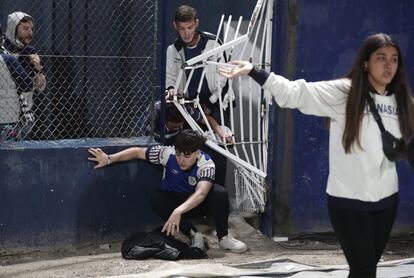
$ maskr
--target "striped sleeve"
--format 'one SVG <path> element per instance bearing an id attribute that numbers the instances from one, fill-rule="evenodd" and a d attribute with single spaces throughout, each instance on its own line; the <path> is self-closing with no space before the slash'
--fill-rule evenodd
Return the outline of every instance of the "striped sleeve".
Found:
<path id="1" fill-rule="evenodd" d="M 170 155 L 174 153 L 174 149 L 173 148 L 168 146 L 157 145 L 155 146 L 149 147 L 146 152 L 146 160 L 154 164 L 160 164 L 164 166 L 165 166 L 168 160 Z"/>
<path id="2" fill-rule="evenodd" d="M 198 166 L 199 168 L 197 174 L 198 181 L 205 180 L 212 182 L 214 182 L 215 176 L 215 166 L 214 162 L 210 159 L 205 159 L 204 155 L 200 160 L 199 159 Z"/>

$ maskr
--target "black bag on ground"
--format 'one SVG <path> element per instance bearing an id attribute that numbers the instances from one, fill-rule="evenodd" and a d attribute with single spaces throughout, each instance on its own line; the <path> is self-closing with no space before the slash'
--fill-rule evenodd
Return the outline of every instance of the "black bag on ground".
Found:
<path id="1" fill-rule="evenodd" d="M 121 251 L 123 258 L 128 259 L 143 260 L 149 258 L 168 260 L 193 259 L 202 259 L 208 257 L 206 253 L 197 247 L 191 247 L 187 244 L 180 241 L 171 236 L 167 236 L 166 234 L 161 232 L 161 228 L 160 228 L 148 233 L 139 233 L 131 236 L 125 239 L 122 244 Z"/>

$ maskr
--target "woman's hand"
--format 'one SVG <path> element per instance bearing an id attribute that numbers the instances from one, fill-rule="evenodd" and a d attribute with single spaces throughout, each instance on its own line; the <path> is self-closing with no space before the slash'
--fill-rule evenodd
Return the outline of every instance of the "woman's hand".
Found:
<path id="1" fill-rule="evenodd" d="M 253 66 L 250 62 L 244 61 L 233 61 L 228 63 L 229 66 L 220 67 L 219 69 L 219 73 L 225 77 L 229 78 L 231 79 L 239 76 L 243 76 L 248 75 L 253 68 Z M 230 66 L 233 65 L 235 66 Z"/>
<path id="2" fill-rule="evenodd" d="M 92 161 L 97 162 L 97 165 L 95 165 L 94 169 L 100 168 L 106 166 L 110 164 L 110 159 L 109 155 L 108 155 L 99 148 L 89 148 L 88 151 L 92 156 L 93 157 L 88 157 L 88 160 Z"/>

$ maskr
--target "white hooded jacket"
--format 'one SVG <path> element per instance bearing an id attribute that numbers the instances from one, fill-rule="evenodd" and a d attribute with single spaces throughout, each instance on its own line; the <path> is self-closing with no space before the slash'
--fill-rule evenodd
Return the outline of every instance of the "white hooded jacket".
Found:
<path id="1" fill-rule="evenodd" d="M 34 25 L 34 19 L 29 15 L 23 12 L 17 11 L 19 12 L 15 12 L 8 15 L 7 24 L 7 28 L 5 33 L 5 37 L 15 46 L 18 48 L 22 48 L 25 47 L 25 44 L 17 38 L 16 33 L 16 29 L 18 25 L 24 17 L 30 17 Z"/>

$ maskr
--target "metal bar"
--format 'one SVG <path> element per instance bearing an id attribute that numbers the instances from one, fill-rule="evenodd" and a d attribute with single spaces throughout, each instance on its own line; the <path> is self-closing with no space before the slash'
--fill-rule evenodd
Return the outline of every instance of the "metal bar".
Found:
<path id="1" fill-rule="evenodd" d="M 227 42 L 227 38 L 230 26 L 231 24 L 232 16 L 231 14 L 228 18 L 228 20 L 226 30 L 223 37 L 223 43 Z"/>
<path id="2" fill-rule="evenodd" d="M 186 65 L 192 65 L 204 60 L 206 60 L 210 57 L 227 49 L 229 49 L 235 45 L 248 41 L 248 35 L 244 35 L 234 40 L 228 42 L 218 47 L 205 52 L 202 54 L 187 61 Z"/>
<path id="3" fill-rule="evenodd" d="M 184 90 L 184 94 L 185 96 L 188 90 L 189 85 L 191 81 L 191 79 L 195 70 L 195 68 L 192 68 L 192 69 L 187 79 Z M 189 97 L 189 94 L 188 95 Z"/>
<path id="4" fill-rule="evenodd" d="M 250 140 L 253 140 L 253 97 L 253 92 L 252 88 L 253 82 L 251 78 L 249 78 L 249 121 L 249 136 Z M 253 145 L 250 145 L 250 150 L 252 158 L 253 164 L 256 168 L 257 167 L 256 158 L 254 150 Z"/>
<path id="5" fill-rule="evenodd" d="M 238 35 L 242 21 L 243 17 L 241 16 L 240 15 L 239 19 L 236 29 L 234 37 L 235 40 L 238 36 Z M 234 49 L 234 45 L 231 49 L 228 60 L 228 62 L 231 61 L 232 56 Z"/>
<path id="6" fill-rule="evenodd" d="M 209 139 L 205 142 L 209 147 L 221 154 L 225 156 L 230 160 L 236 164 L 237 164 L 255 173 L 264 178 L 268 175 L 264 172 L 256 168 L 250 164 L 236 156 L 225 150 Z"/>

